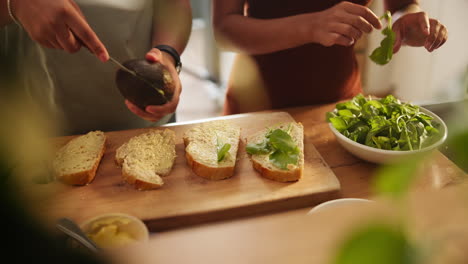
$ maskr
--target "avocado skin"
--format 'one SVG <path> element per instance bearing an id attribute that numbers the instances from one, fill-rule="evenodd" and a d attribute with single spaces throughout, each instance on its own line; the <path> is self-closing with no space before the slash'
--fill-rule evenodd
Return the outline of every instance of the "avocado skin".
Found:
<path id="1" fill-rule="evenodd" d="M 156 87 L 164 91 L 165 96 L 162 95 L 150 85 L 141 79 L 122 69 L 119 69 L 116 74 L 116 83 L 119 90 L 123 97 L 124 97 L 135 105 L 144 110 L 149 105 L 162 105 L 171 100 L 174 94 L 175 85 L 168 69 L 160 63 L 151 63 L 143 59 L 135 59 L 124 62 L 123 65 L 127 68 L 136 72 L 138 76 L 145 79 Z"/>

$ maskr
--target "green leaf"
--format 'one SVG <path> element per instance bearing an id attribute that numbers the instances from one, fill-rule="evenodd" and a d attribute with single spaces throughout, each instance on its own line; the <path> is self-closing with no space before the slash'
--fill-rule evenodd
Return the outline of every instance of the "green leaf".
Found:
<path id="1" fill-rule="evenodd" d="M 296 165 L 298 164 L 299 157 L 299 153 L 297 152 L 287 152 L 280 150 L 275 150 L 269 157 L 270 161 L 277 167 L 283 170 L 288 170 L 288 166 L 289 164 Z"/>
<path id="2" fill-rule="evenodd" d="M 333 262 L 335 264 L 395 264 L 409 264 L 416 263 L 417 253 L 410 244 L 402 231 L 388 225 L 376 223 L 356 230 L 349 236 L 341 246 L 336 257 Z"/>
<path id="3" fill-rule="evenodd" d="M 378 47 L 372 52 L 370 56 L 369 56 L 371 60 L 380 65 L 384 65 L 388 63 L 392 58 L 393 52 L 393 48 L 395 41 L 396 37 L 395 32 L 392 31 L 392 22 L 391 13 L 387 10 L 386 13 L 379 19 L 383 19 L 387 20 L 387 26 L 382 31 L 382 33 L 385 37 L 381 42 L 379 47 Z"/>
<path id="4" fill-rule="evenodd" d="M 274 149 L 283 151 L 284 152 L 297 152 L 297 145 L 293 140 L 291 136 L 286 132 L 280 129 L 276 129 L 270 134 L 269 139 L 271 145 Z"/>
<path id="5" fill-rule="evenodd" d="M 350 117 L 354 117 L 354 115 L 351 111 L 347 109 L 342 109 L 344 110 L 339 110 L 338 113 L 339 116 Z"/>
<path id="6" fill-rule="evenodd" d="M 218 157 L 218 162 L 221 162 L 223 160 L 230 149 L 231 147 L 231 145 L 227 143 L 228 144 L 224 144 L 221 148 L 218 148 L 217 159 Z"/>
<path id="7" fill-rule="evenodd" d="M 246 146 L 246 150 L 248 154 L 254 155 L 269 154 L 272 150 L 270 145 L 269 144 L 269 140 L 265 139 L 263 142 L 256 144 L 249 144 Z"/>
<path id="8" fill-rule="evenodd" d="M 383 166 L 377 171 L 377 175 L 375 179 L 373 184 L 374 188 L 377 193 L 384 194 L 395 198 L 399 198 L 406 194 L 414 180 L 417 175 L 416 173 L 421 163 L 427 156 L 427 154 L 420 154 L 407 158 L 406 158 L 398 163 Z"/>
<path id="9" fill-rule="evenodd" d="M 329 119 L 331 120 L 330 121 L 335 128 L 336 129 L 340 132 L 342 132 L 347 129 L 347 126 L 343 118 L 339 117 L 333 117 Z"/>

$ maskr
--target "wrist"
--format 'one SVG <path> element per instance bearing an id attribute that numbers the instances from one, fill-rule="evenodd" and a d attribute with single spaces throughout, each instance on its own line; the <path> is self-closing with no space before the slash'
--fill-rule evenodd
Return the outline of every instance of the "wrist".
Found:
<path id="1" fill-rule="evenodd" d="M 153 48 L 155 48 L 159 49 L 165 58 L 168 56 L 172 58 L 171 61 L 173 64 L 178 74 L 179 73 L 180 73 L 182 66 L 181 59 L 180 61 L 180 56 L 177 50 L 176 50 L 170 46 L 166 45 L 158 45 Z"/>
<path id="2" fill-rule="evenodd" d="M 302 44 L 312 43 L 316 43 L 317 38 L 316 37 L 317 19 L 317 15 L 314 13 L 311 13 L 307 14 L 301 15 L 296 26 L 299 32 L 300 40 Z"/>

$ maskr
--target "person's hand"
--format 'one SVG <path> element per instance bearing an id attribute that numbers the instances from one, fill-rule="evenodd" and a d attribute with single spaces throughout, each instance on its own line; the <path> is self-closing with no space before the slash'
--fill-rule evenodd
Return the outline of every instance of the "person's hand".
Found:
<path id="1" fill-rule="evenodd" d="M 431 52 L 443 45 L 446 41 L 448 37 L 448 33 L 446 27 L 437 20 L 435 19 L 429 18 L 425 12 L 420 12 L 418 13 L 412 13 L 404 15 L 394 22 L 393 26 L 393 30 L 396 34 L 396 38 L 393 53 L 398 52 L 402 45 L 406 45 L 416 47 L 424 46 L 429 52 Z"/>
<path id="2" fill-rule="evenodd" d="M 344 1 L 326 10 L 312 14 L 314 19 L 311 25 L 310 35 L 312 36 L 312 42 L 318 43 L 328 47 L 334 45 L 351 46 L 361 37 L 363 33 L 370 33 L 373 28 L 381 29 L 382 25 L 378 17 L 368 8 L 364 6 Z"/>
<path id="3" fill-rule="evenodd" d="M 143 110 L 129 101 L 125 99 L 125 103 L 129 110 L 140 117 L 151 122 L 155 122 L 167 115 L 175 112 L 179 101 L 181 90 L 181 83 L 177 72 L 174 65 L 175 65 L 173 58 L 168 54 L 159 50 L 159 49 L 154 48 L 146 54 L 146 60 L 150 62 L 158 62 L 166 66 L 170 72 L 175 83 L 175 91 L 172 100 L 163 105 L 158 106 L 156 105 L 149 105 Z"/>
<path id="4" fill-rule="evenodd" d="M 77 52 L 83 45 L 86 47 L 103 62 L 108 60 L 109 55 L 105 47 L 88 24 L 84 16 L 76 3 L 72 0 L 16 0 L 11 2 L 14 14 L 32 39 L 47 48 L 64 50 L 70 53 Z"/>

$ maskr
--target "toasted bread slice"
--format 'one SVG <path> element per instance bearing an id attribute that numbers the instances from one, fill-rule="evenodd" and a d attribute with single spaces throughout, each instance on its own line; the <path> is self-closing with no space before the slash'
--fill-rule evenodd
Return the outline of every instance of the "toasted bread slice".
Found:
<path id="1" fill-rule="evenodd" d="M 117 149 L 115 159 L 117 163 L 122 166 L 122 175 L 125 181 L 133 185 L 140 190 L 145 190 L 156 189 L 162 187 L 164 183 L 161 177 L 169 174 L 173 166 L 176 157 L 175 144 L 175 134 L 172 130 L 167 129 L 163 130 L 154 130 L 134 137 Z"/>
<path id="2" fill-rule="evenodd" d="M 67 184 L 74 185 L 85 185 L 91 182 L 95 177 L 97 169 L 105 150 L 106 135 L 101 131 L 94 131 L 88 133 L 85 135 L 78 136 L 71 140 L 57 151 L 53 163 L 53 169 L 57 179 Z"/>
<path id="3" fill-rule="evenodd" d="M 280 182 L 286 182 L 297 181 L 302 177 L 304 164 L 304 160 L 303 127 L 301 123 L 291 122 L 293 123 L 286 123 L 267 128 L 254 134 L 247 139 L 247 144 L 257 144 L 262 142 L 265 140 L 265 136 L 270 129 L 281 129 L 287 131 L 290 126 L 291 131 L 289 133 L 293 140 L 297 145 L 300 151 L 298 163 L 297 165 L 289 164 L 287 170 L 280 169 L 272 163 L 269 158 L 269 154 L 263 154 L 250 155 L 254 167 L 263 177 Z"/>
<path id="4" fill-rule="evenodd" d="M 186 155 L 187 161 L 194 173 L 201 177 L 211 180 L 220 180 L 232 177 L 234 173 L 238 148 L 240 139 L 240 127 L 234 125 L 224 120 L 203 123 L 192 128 L 184 133 L 184 141 L 186 148 Z M 231 147 L 222 160 L 218 162 L 218 149 L 225 144 L 230 144 Z"/>

